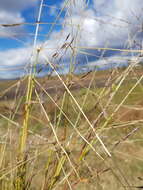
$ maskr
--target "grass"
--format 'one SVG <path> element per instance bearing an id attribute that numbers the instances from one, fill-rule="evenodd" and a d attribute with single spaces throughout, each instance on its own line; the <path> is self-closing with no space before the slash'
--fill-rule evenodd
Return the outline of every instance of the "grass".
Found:
<path id="1" fill-rule="evenodd" d="M 42 7 L 44 7 L 43 0 L 41 0 L 34 37 L 33 50 L 30 62 L 34 69 L 34 74 L 31 70 L 29 75 L 17 80 L 10 80 L 0 81 L 0 185 L 0 189 L 5 190 L 79 190 L 95 189 L 100 190 L 108 189 L 115 190 L 122 190 L 142 188 L 143 184 L 143 179 L 142 175 L 143 169 L 143 151 L 142 147 L 143 143 L 143 131 L 142 127 L 143 121 L 143 102 L 142 98 L 143 92 L 143 66 L 135 67 L 139 64 L 135 61 L 131 61 L 128 67 L 111 69 L 104 71 L 94 71 L 83 74 L 75 75 L 73 71 L 77 63 L 77 54 L 82 53 L 86 57 L 91 52 L 81 51 L 83 49 L 88 51 L 88 47 L 79 47 L 80 32 L 82 29 L 82 23 L 77 26 L 72 25 L 72 21 L 69 26 L 71 31 L 51 56 L 51 59 L 44 53 L 45 43 L 37 48 L 38 37 L 42 28 L 39 29 L 41 22 Z M 41 55 L 44 63 L 53 70 L 54 76 L 51 75 L 40 78 L 36 78 L 36 66 Z M 60 16 L 66 7 L 65 17 L 73 13 L 69 6 L 76 6 L 76 1 L 65 1 L 63 7 L 59 12 L 46 37 L 48 39 L 57 21 L 61 21 Z M 56 69 L 58 60 L 59 62 L 58 66 L 62 65 L 63 59 L 68 53 L 70 70 L 67 75 L 61 76 Z M 135 53 L 136 50 L 116 49 L 105 47 L 90 47 L 90 49 L 102 51 L 100 59 L 104 54 L 107 50 Z M 89 1 L 85 1 L 85 5 L 84 10 L 87 10 Z M 13 25 L 3 25 L 3 27 L 13 27 Z M 81 16 L 85 14 L 81 11 Z M 141 49 L 136 51 L 141 52 Z"/>
<path id="2" fill-rule="evenodd" d="M 138 186 L 142 185 L 142 172 L 143 168 L 142 149 L 142 93 L 142 79 L 137 86 L 136 81 L 131 74 L 124 80 L 122 84 L 116 83 L 116 74 L 114 74 L 115 79 L 110 86 L 105 84 L 99 88 L 95 85 L 90 85 L 90 80 L 94 83 L 105 78 L 110 71 L 106 72 L 105 77 L 102 72 L 97 74 L 93 72 L 88 75 L 89 85 L 83 85 L 87 82 L 80 80 L 81 75 L 77 76 L 80 84 L 82 82 L 82 87 L 74 88 L 70 90 L 72 97 L 68 90 L 58 89 L 58 93 L 47 92 L 42 85 L 42 79 L 34 79 L 33 92 L 28 100 L 24 97 L 22 98 L 18 96 L 18 91 L 16 96 L 6 100 L 2 99 L 0 103 L 0 122 L 1 128 L 0 151 L 0 182 L 1 189 L 79 189 L 107 189 L 124 189 L 127 187 L 133 190 L 133 186 Z M 30 109 L 28 113 L 28 119 L 26 129 L 24 129 L 23 121 L 25 121 L 25 101 L 30 101 Z M 17 83 L 17 81 L 5 81 L 5 89 L 9 88 L 9 83 Z M 56 84 L 58 79 L 52 78 L 46 81 L 48 85 L 50 80 Z M 22 87 L 25 89 L 26 82 L 23 81 Z M 19 137 L 23 134 L 27 133 L 27 137 Z M 101 142 L 96 138 L 95 134 L 98 134 Z M 112 156 L 110 157 L 106 151 L 106 147 Z M 124 76 L 125 68 L 124 72 L 119 70 L 120 74 Z M 38 89 L 41 88 L 42 100 Z M 128 95 L 125 101 L 122 100 Z M 18 89 L 15 86 L 14 90 Z M 22 140 L 25 143 L 22 145 Z"/>

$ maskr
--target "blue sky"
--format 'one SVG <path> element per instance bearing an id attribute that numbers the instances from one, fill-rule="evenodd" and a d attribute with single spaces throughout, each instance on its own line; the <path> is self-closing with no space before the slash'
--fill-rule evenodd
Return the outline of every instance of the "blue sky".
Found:
<path id="1" fill-rule="evenodd" d="M 3 35 L 0 36 L 0 49 L 3 50 L 8 50 L 6 49 L 21 47 L 28 43 L 29 44 L 33 42 L 33 38 L 32 34 L 34 35 L 36 25 L 23 25 L 23 27 L 19 27 L 7 28 L 6 27 L 8 35 L 3 37 Z M 33 2 L 28 6 L 29 5 L 21 7 L 19 4 L 19 10 L 16 10 L 16 8 L 10 8 L 12 9 L 10 15 L 9 12 L 9 8 L 5 10 L 5 16 L 7 12 L 8 13 L 7 17 L 9 17 L 13 14 L 13 19 L 6 19 L 5 21 L 5 18 L 1 16 L 1 24 L 8 24 L 24 22 L 31 23 L 35 23 L 37 19 L 38 15 L 40 0 L 39 2 L 35 0 L 34 4 Z M 58 14 L 59 9 L 55 9 L 57 5 L 61 6 L 58 0 L 50 0 L 47 4 L 45 0 L 42 10 L 41 21 L 42 22 L 47 22 L 51 23 L 54 22 L 57 12 Z M 43 34 L 47 34 L 51 26 L 51 24 L 47 24 L 45 25 L 41 25 L 38 39 L 40 40 L 44 40 Z M 12 1 L 14 2 L 16 7 L 17 2 L 14 0 L 7 0 L 7 5 L 8 7 L 8 2 Z M 54 27 L 54 31 L 60 29 L 60 27 Z M 2 3 L 4 2 L 0 2 L 0 8 Z M 55 14 L 53 13 L 52 15 L 52 9 Z M 34 0 L 30 0 L 31 2 L 34 1 Z M 14 18 L 15 15 L 19 15 L 17 16 Z M 23 41 L 24 43 L 20 42 Z M 9 29 L 10 32 L 8 32 Z"/>
<path id="2" fill-rule="evenodd" d="M 73 44 L 76 48 L 77 63 L 82 61 L 81 66 L 86 65 L 91 67 L 97 65 L 102 67 L 102 65 L 107 65 L 111 63 L 124 63 L 131 58 L 134 58 L 135 54 L 133 53 L 123 53 L 116 51 L 97 51 L 97 47 L 115 48 L 142 49 L 142 43 L 143 31 L 142 27 L 143 19 L 143 9 L 142 0 L 89 0 L 67 0 L 63 1 L 55 0 L 43 0 L 42 12 L 40 21 L 46 24 L 40 24 L 37 41 L 37 47 L 43 47 L 39 59 L 39 63 L 45 64 L 42 55 L 46 55 L 48 60 L 53 61 L 52 56 L 56 51 L 62 58 L 62 64 L 68 65 L 72 51 L 68 49 L 66 52 L 58 49 L 64 44 L 67 37 L 70 34 L 66 42 L 70 43 L 73 38 L 74 40 Z M 16 68 L 22 66 L 29 65 L 31 53 L 33 49 L 33 44 L 36 25 L 22 25 L 14 27 L 3 27 L 2 24 L 25 23 L 35 23 L 37 20 L 39 10 L 40 0 L 6 0 L 0 2 L 0 78 L 6 78 L 17 77 L 22 74 L 22 70 L 11 71 L 11 67 Z M 56 24 L 52 28 L 52 24 L 56 21 Z M 54 61 L 58 64 L 59 60 Z M 64 59 L 62 56 L 64 53 Z M 7 71 L 9 67 L 10 71 Z"/>

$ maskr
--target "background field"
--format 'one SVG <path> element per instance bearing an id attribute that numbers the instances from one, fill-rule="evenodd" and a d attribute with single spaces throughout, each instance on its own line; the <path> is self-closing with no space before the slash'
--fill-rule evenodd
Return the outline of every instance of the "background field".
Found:
<path id="1" fill-rule="evenodd" d="M 33 78 L 33 92 L 29 103 L 25 102 L 27 87 L 27 77 L 20 80 L 6 81 L 1 81 L 0 122 L 0 156 L 0 171 L 1 189 L 92 189 L 133 189 L 143 184 L 142 177 L 143 168 L 142 151 L 142 142 L 143 104 L 142 67 L 133 68 L 131 67 L 124 69 L 114 69 L 106 71 L 96 72 L 92 72 L 88 74 L 63 76 L 62 79 L 66 87 L 60 82 L 57 77 Z M 23 152 L 20 151 L 21 141 L 23 134 L 23 121 L 26 116 L 27 111 L 26 105 L 29 104 L 29 117 L 25 144 Z M 66 79 L 70 78 L 70 82 Z"/>

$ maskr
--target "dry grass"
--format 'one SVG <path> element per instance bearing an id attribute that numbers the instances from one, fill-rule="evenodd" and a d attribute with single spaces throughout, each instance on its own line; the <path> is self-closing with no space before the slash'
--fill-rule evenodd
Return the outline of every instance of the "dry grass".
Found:
<path id="1" fill-rule="evenodd" d="M 143 70 L 142 66 L 137 67 L 138 61 L 132 61 L 128 67 L 112 69 L 105 71 L 93 71 L 85 74 L 75 75 L 74 70 L 78 50 L 87 49 L 89 47 L 78 47 L 78 33 L 81 29 L 79 25 L 75 35 L 70 40 L 65 42 L 51 55 L 51 60 L 44 52 L 44 42 L 37 50 L 37 45 L 43 1 L 41 0 L 40 8 L 38 18 L 36 23 L 36 30 L 34 36 L 33 51 L 30 62 L 34 68 L 27 77 L 17 80 L 4 81 L 0 82 L 0 164 L 0 189 L 5 190 L 71 190 L 82 190 L 93 189 L 104 190 L 108 189 L 115 190 L 142 188 L 143 183 L 143 179 L 142 175 L 143 169 L 142 147 L 143 143 L 142 127 L 143 123 L 143 102 L 142 98 L 143 92 Z M 56 76 L 52 76 L 44 77 L 40 79 L 36 77 L 36 66 L 41 55 L 46 65 L 52 69 Z M 66 75 L 62 76 L 57 72 L 56 58 L 60 60 L 65 56 L 67 51 L 70 55 L 70 72 Z M 64 7 L 60 11 L 50 29 L 47 37 L 53 32 L 54 25 L 70 1 L 65 1 Z M 118 49 L 102 47 L 103 55 L 106 50 L 129 52 L 137 52 L 134 50 Z M 3 25 L 3 27 L 13 27 L 13 25 L 9 26 Z M 70 34 L 64 37 L 67 40 Z M 83 56 L 87 56 L 86 51 Z M 91 49 L 100 49 L 96 47 Z M 141 49 L 136 51 L 140 53 Z"/>
<path id="2" fill-rule="evenodd" d="M 120 73 L 117 77 L 116 72 L 112 71 L 114 80 L 107 81 L 111 85 L 105 85 L 99 88 L 96 84 L 98 80 L 102 81 L 102 79 L 107 76 L 107 71 L 105 76 L 102 73 L 96 77 L 96 73 L 90 73 L 88 77 L 89 84 L 85 83 L 85 87 L 83 80 L 81 87 L 71 89 L 72 97 L 66 89 L 60 88 L 57 94 L 46 91 L 41 82 L 35 78 L 33 82 L 34 84 L 33 93 L 29 104 L 30 106 L 27 132 L 28 136 L 24 144 L 26 148 L 24 148 L 23 157 L 19 156 L 19 140 L 23 121 L 25 117 L 25 97 L 14 96 L 16 98 L 5 100 L 1 100 L 0 106 L 1 108 L 0 112 L 1 118 L 0 122 L 1 126 L 1 143 L 0 147 L 1 155 L 0 159 L 1 175 L 1 189 L 93 189 L 123 189 L 130 186 L 138 186 L 142 184 L 142 121 L 142 81 L 136 86 L 137 81 L 131 77 L 125 79 L 122 84 L 114 84 L 118 77 L 123 77 L 126 69 L 118 72 Z M 53 79 L 53 84 L 58 85 L 57 79 Z M 77 76 L 80 85 L 81 82 L 81 75 Z M 100 141 L 96 138 L 95 134 L 99 134 Z M 44 85 L 49 84 L 47 79 Z M 135 86 L 132 92 L 128 94 L 134 86 Z M 5 82 L 5 88 L 9 83 Z M 128 95 L 125 101 L 122 100 Z M 21 84 L 25 89 L 25 84 Z M 108 154 L 110 151 L 111 157 Z M 40 99 L 42 93 L 42 100 Z M 92 80 L 92 86 L 90 83 Z"/>

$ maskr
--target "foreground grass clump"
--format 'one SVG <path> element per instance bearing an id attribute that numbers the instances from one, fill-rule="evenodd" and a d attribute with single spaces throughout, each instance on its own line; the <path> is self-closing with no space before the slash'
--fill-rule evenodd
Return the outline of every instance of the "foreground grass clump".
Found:
<path id="1" fill-rule="evenodd" d="M 104 75 L 103 71 L 99 72 L 93 72 L 85 76 L 85 75 L 47 78 L 39 79 L 32 77 L 29 88 L 27 85 L 27 78 L 17 81 L 9 81 L 1 83 L 3 90 L 1 91 L 0 112 L 0 189 L 9 190 L 40 189 L 44 190 L 61 189 L 113 189 L 131 189 L 143 185 L 142 173 L 143 169 L 142 148 L 143 143 L 142 126 L 143 120 L 142 97 L 143 93 L 142 78 L 142 72 L 135 68 L 136 74 L 135 76 L 131 65 L 129 68 L 107 71 Z M 67 77 L 71 79 L 67 82 Z"/>

